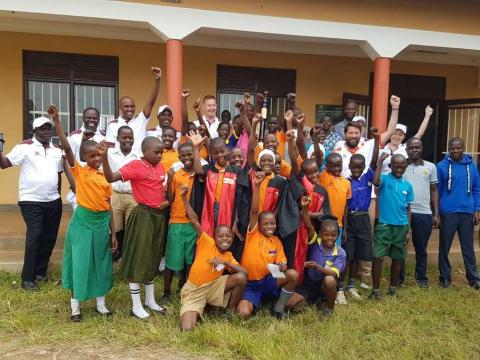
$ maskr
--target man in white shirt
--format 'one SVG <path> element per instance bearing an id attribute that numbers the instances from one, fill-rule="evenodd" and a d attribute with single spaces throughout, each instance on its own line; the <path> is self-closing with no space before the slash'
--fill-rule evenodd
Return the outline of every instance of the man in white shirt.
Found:
<path id="1" fill-rule="evenodd" d="M 173 120 L 173 114 L 172 110 L 169 105 L 166 104 L 159 107 L 157 117 L 158 121 L 158 125 L 154 128 L 148 129 L 146 135 L 147 136 L 153 136 L 161 139 L 162 134 L 164 128 L 170 128 Z M 177 132 L 177 139 L 174 143 L 173 146 L 175 149 L 178 148 L 178 141 L 181 137 L 181 133 L 176 128 Z"/>
<path id="2" fill-rule="evenodd" d="M 60 148 L 54 146 L 50 141 L 52 134 L 52 124 L 49 118 L 41 117 L 33 120 L 33 138 L 16 145 L 6 156 L 0 151 L 0 167 L 4 169 L 16 165 L 20 166 L 19 191 L 19 204 L 21 212 L 27 227 L 23 270 L 21 275 L 22 281 L 22 288 L 30 290 L 39 290 L 36 281 L 42 281 L 47 279 L 47 270 L 51 254 L 55 245 L 62 213 L 62 205 L 60 194 L 62 163 L 62 152 Z"/>
<path id="3" fill-rule="evenodd" d="M 87 133 L 88 139 L 99 143 L 105 139 L 105 131 L 98 129 L 99 124 L 100 116 L 98 109 L 91 107 L 87 107 L 83 112 L 83 124 L 80 129 L 75 130 L 68 136 L 68 140 L 72 149 L 72 151 L 75 155 L 77 161 L 83 165 L 84 163 L 80 158 L 80 147 L 82 142 L 83 132 Z"/>
<path id="4" fill-rule="evenodd" d="M 158 96 L 161 76 L 161 69 L 157 67 L 152 67 L 151 71 L 154 77 L 154 84 L 149 97 L 141 113 L 135 116 L 136 107 L 135 102 L 131 97 L 127 96 L 120 98 L 119 103 L 119 107 L 121 115 L 117 119 L 110 122 L 107 127 L 106 135 L 106 139 L 110 146 L 118 147 L 117 135 L 118 129 L 122 126 L 128 126 L 133 129 L 134 137 L 134 146 L 133 151 L 141 154 L 141 144 L 146 135 L 146 131 L 148 123 L 153 107 Z"/>
<path id="5" fill-rule="evenodd" d="M 115 230 L 118 242 L 117 250 L 113 255 L 115 261 L 121 258 L 124 233 L 124 228 L 127 221 L 136 204 L 132 195 L 131 182 L 129 181 L 124 182 L 118 181 L 112 184 L 113 193 L 111 199 L 111 204 Z M 125 165 L 134 160 L 140 159 L 141 155 L 132 151 L 134 140 L 134 134 L 131 128 L 127 126 L 123 126 L 118 129 L 117 141 L 119 142 L 119 147 L 110 148 L 108 152 L 108 158 L 111 169 L 115 172 Z"/>
<path id="6" fill-rule="evenodd" d="M 204 97 L 203 102 L 204 114 L 202 117 L 203 121 L 209 132 L 211 140 L 219 136 L 217 131 L 220 122 L 216 115 L 217 108 L 217 104 L 216 99 L 213 95 L 208 95 Z M 199 120 L 195 120 L 195 124 L 198 128 L 201 124 Z M 196 108 L 197 113 L 197 117 L 202 115 L 200 113 Z"/>

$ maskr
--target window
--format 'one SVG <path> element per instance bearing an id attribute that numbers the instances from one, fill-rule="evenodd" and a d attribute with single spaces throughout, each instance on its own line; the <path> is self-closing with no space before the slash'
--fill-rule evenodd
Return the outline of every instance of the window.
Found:
<path id="1" fill-rule="evenodd" d="M 83 110 L 91 106 L 97 108 L 100 112 L 100 129 L 105 129 L 108 121 L 116 117 L 118 86 L 118 57 L 41 52 L 23 51 L 25 101 L 24 112 L 24 135 L 26 139 L 32 136 L 32 123 L 34 118 L 41 116 L 47 116 L 47 109 L 50 104 L 57 105 L 62 124 L 68 133 L 81 127 Z"/>

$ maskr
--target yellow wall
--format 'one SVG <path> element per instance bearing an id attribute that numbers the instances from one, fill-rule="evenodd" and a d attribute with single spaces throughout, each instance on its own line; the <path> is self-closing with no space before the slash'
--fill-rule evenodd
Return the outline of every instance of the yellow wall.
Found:
<path id="1" fill-rule="evenodd" d="M 367 94 L 369 89 L 369 75 L 373 68 L 372 61 L 365 59 L 304 55 L 284 54 L 191 47 L 185 47 L 184 52 L 184 86 L 190 88 L 192 94 L 188 105 L 192 106 L 195 99 L 208 93 L 216 95 L 216 64 L 297 69 L 297 92 L 298 104 L 304 111 L 309 122 L 313 121 L 315 104 L 340 104 L 343 92 Z M 5 133 L 7 152 L 22 139 L 23 127 L 22 49 L 119 56 L 120 68 L 120 96 L 128 94 L 136 100 L 138 110 L 148 95 L 152 81 L 149 71 L 150 66 L 155 65 L 165 68 L 165 49 L 163 44 L 144 43 L 116 40 L 107 40 L 0 32 L 0 46 L 2 53 L 0 60 L 0 94 L 3 116 L 0 121 L 0 130 Z M 402 62 L 392 62 L 392 72 L 397 73 L 443 76 L 447 78 L 447 98 L 480 97 L 477 67 L 439 65 Z M 2 187 L 0 194 L 0 204 L 14 204 L 17 200 L 18 168 L 2 170 L 0 176 Z M 157 106 L 165 102 L 165 81 L 163 79 Z M 156 124 L 153 116 L 150 125 Z M 193 118 L 194 114 L 191 110 L 189 115 Z"/>

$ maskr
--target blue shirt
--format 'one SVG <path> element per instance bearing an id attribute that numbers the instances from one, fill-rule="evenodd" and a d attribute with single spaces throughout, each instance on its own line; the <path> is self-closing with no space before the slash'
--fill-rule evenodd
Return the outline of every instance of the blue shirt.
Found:
<path id="1" fill-rule="evenodd" d="M 357 179 L 353 179 L 350 175 L 349 180 L 351 183 L 351 189 L 352 195 L 348 202 L 348 211 L 368 211 L 370 204 L 371 200 L 372 188 L 372 183 L 374 175 L 374 171 L 370 168 Z"/>
<path id="2" fill-rule="evenodd" d="M 414 198 L 413 187 L 409 182 L 402 177 L 398 179 L 394 177 L 392 173 L 387 174 L 389 175 L 381 175 L 381 183 L 379 187 L 379 198 L 378 202 L 379 206 L 379 222 L 382 223 L 392 225 L 408 225 L 408 216 L 407 209 L 409 203 L 413 202 Z"/>
<path id="3" fill-rule="evenodd" d="M 346 259 L 346 255 L 345 250 L 336 244 L 332 249 L 326 249 L 321 243 L 316 233 L 313 238 L 308 243 L 314 243 L 310 251 L 309 257 L 309 261 L 313 261 L 320 265 L 320 266 L 328 268 L 336 273 L 338 278 L 345 268 Z M 317 271 L 312 269 L 307 269 L 307 276 L 311 279 L 315 281 L 320 281 L 324 278 L 323 274 Z"/>

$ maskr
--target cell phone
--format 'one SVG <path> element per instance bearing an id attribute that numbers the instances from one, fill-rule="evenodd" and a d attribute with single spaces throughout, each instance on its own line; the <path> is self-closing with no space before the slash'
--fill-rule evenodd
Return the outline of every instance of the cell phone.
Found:
<path id="1" fill-rule="evenodd" d="M 52 144 L 57 145 L 55 146 L 60 146 L 60 140 L 58 136 L 52 136 L 51 139 Z"/>
<path id="2" fill-rule="evenodd" d="M 4 139 L 4 135 L 3 132 L 0 132 L 0 152 L 3 152 Z"/>

